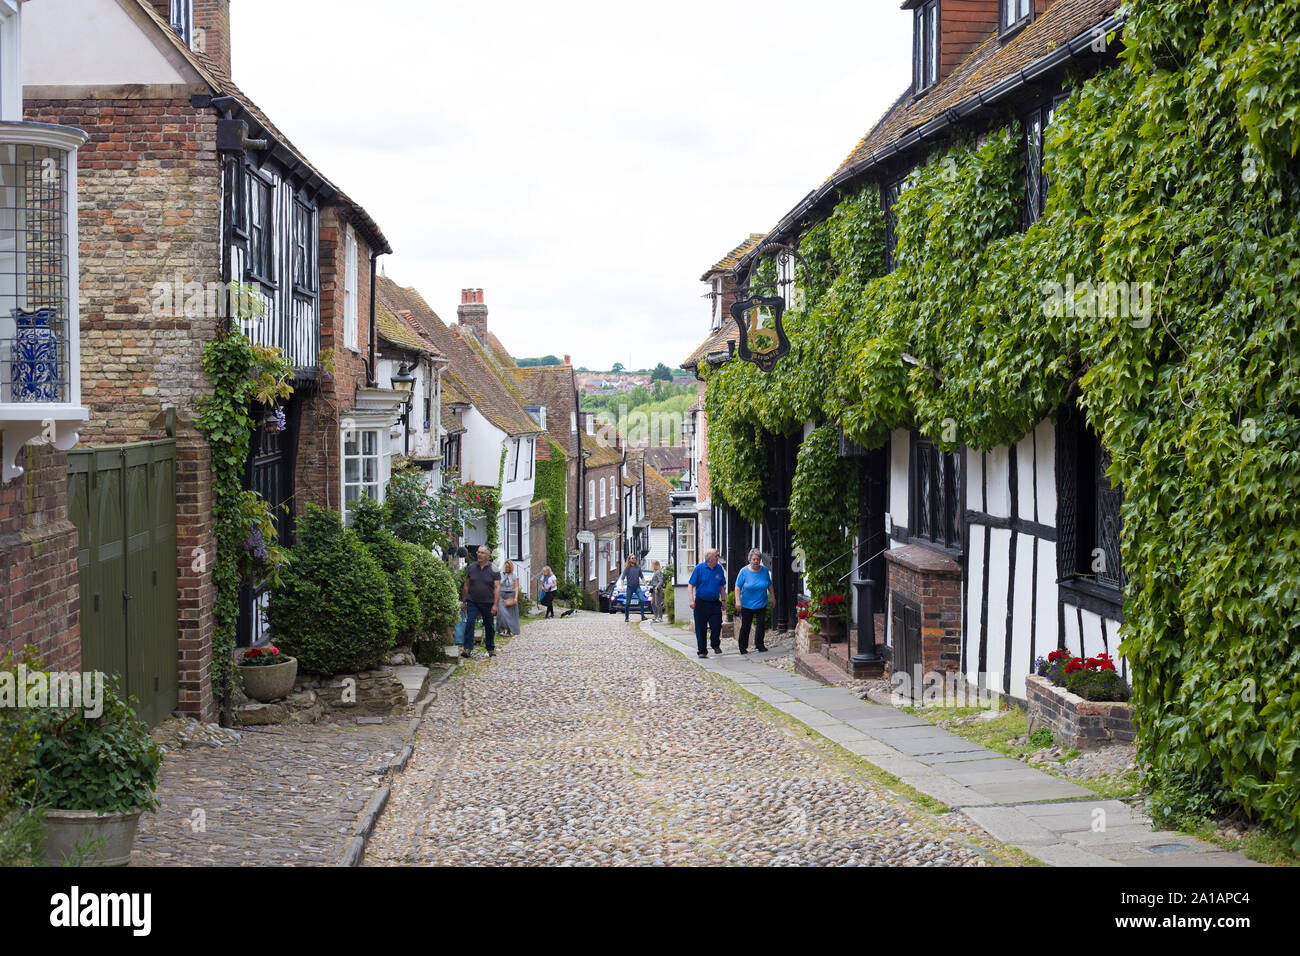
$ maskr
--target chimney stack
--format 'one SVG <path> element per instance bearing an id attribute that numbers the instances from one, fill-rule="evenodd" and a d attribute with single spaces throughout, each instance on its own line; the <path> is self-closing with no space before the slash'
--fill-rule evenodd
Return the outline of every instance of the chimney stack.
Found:
<path id="1" fill-rule="evenodd" d="M 192 21 L 188 26 L 190 30 L 188 41 L 191 49 L 204 54 L 229 78 L 231 71 L 231 55 L 230 0 L 190 0 L 192 9 Z M 152 4 L 159 16 L 167 23 L 172 24 L 171 0 L 152 0 Z"/>
<path id="2" fill-rule="evenodd" d="M 564 357 L 564 366 L 571 366 L 571 357 L 568 353 Z"/>
<path id="3" fill-rule="evenodd" d="M 486 344 L 487 340 L 487 321 L 488 311 L 484 301 L 483 289 L 462 289 L 462 299 L 457 311 L 459 325 L 472 329 L 480 342 Z"/>

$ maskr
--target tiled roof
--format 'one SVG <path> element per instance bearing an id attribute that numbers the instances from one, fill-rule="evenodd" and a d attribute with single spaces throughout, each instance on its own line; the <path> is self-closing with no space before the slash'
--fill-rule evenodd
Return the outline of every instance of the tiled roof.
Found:
<path id="1" fill-rule="evenodd" d="M 618 451 L 595 436 L 582 432 L 581 437 L 583 451 L 589 453 L 586 462 L 588 469 L 620 464 L 623 456 Z"/>
<path id="2" fill-rule="evenodd" d="M 546 428 L 552 438 L 570 458 L 577 453 L 576 441 L 571 426 L 577 406 L 575 373 L 571 365 L 560 365 L 521 367 L 513 365 L 508 370 L 520 391 L 525 397 L 527 405 L 538 405 L 546 407 Z"/>
<path id="3" fill-rule="evenodd" d="M 714 275 L 720 272 L 729 272 L 743 256 L 758 246 L 766 236 L 766 233 L 751 233 L 747 238 L 701 276 L 701 281 L 707 281 Z"/>
<path id="4" fill-rule="evenodd" d="M 729 351 L 729 341 L 738 340 L 739 332 L 735 319 L 728 315 L 724 318 L 720 327 L 701 343 L 682 364 L 683 368 L 692 369 L 705 361 L 710 354 Z"/>
<path id="5" fill-rule="evenodd" d="M 1103 21 L 1120 7 L 1122 0 L 1056 0 L 1004 45 L 994 31 L 948 76 L 923 96 L 913 100 L 910 87 L 861 141 L 838 168 L 837 173 L 853 166 L 906 133 L 937 117 L 969 97 L 1007 78 Z"/>
<path id="6" fill-rule="evenodd" d="M 543 432 L 516 398 L 513 385 L 502 377 L 481 346 L 470 335 L 462 336 L 456 329 L 448 328 L 413 288 L 403 288 L 385 276 L 378 276 L 377 283 L 380 303 L 393 312 L 408 311 L 412 325 L 430 339 L 442 355 L 448 359 L 448 365 L 443 374 L 444 388 L 448 387 L 469 402 L 495 426 L 510 436 L 539 435 Z"/>
<path id="7" fill-rule="evenodd" d="M 683 471 L 688 467 L 688 458 L 685 446 L 680 444 L 672 446 L 655 446 L 647 447 L 644 451 L 648 468 L 652 468 L 661 474 L 670 474 Z"/>
<path id="8" fill-rule="evenodd" d="M 325 197 L 325 203 L 345 206 L 357 220 L 356 225 L 366 237 L 370 246 L 380 252 L 390 254 L 392 250 L 378 225 L 361 206 L 352 200 L 305 157 L 262 111 L 234 82 L 217 63 L 202 53 L 191 50 L 185 40 L 174 31 L 148 0 L 134 0 L 140 9 L 152 20 L 167 39 L 218 96 L 234 97 L 249 115 L 274 139 L 302 160 L 303 164 L 309 169 L 333 191 L 334 195 Z M 250 132 L 252 138 L 259 138 L 255 132 Z"/>
<path id="9" fill-rule="evenodd" d="M 920 97 L 914 97 L 910 85 L 861 140 L 824 184 L 794 207 L 768 236 L 779 240 L 801 230 L 807 222 L 819 217 L 814 212 L 878 161 L 930 141 L 930 131 L 923 140 L 902 144 L 924 126 L 974 115 L 986 116 L 1001 103 L 982 99 L 1000 85 L 1008 85 L 1067 44 L 1090 43 L 1093 29 L 1118 15 L 1123 0 L 1055 0 L 1018 33 L 1004 43 L 993 31 L 945 78 Z M 739 258 L 753 257 L 751 250 Z"/>
<path id="10" fill-rule="evenodd" d="M 401 317 L 393 314 L 381 304 L 377 304 L 376 313 L 376 324 L 378 337 L 389 344 L 411 351 L 429 355 L 436 355 L 440 354 L 431 342 L 425 340 L 406 324 Z"/>
<path id="11" fill-rule="evenodd" d="M 670 482 L 654 468 L 646 467 L 646 516 L 654 527 L 670 527 L 672 519 L 670 510 L 672 487 Z"/>

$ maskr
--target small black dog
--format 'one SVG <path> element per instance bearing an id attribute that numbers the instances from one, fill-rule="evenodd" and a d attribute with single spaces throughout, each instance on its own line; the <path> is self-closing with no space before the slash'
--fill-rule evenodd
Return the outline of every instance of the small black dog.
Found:
<path id="1" fill-rule="evenodd" d="M 566 618 L 577 613 L 577 609 L 568 609 L 563 612 L 560 616 L 562 618 Z"/>

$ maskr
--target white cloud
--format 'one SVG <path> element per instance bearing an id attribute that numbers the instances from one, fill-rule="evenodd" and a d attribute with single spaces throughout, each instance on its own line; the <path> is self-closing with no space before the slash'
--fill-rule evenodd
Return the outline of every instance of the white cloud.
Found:
<path id="1" fill-rule="evenodd" d="M 461 287 L 483 287 L 493 329 L 516 355 L 572 353 L 575 363 L 592 367 L 678 365 L 707 332 L 708 310 L 698 276 L 750 232 L 766 230 L 830 173 L 907 84 L 911 52 L 910 17 L 892 0 L 811 0 L 799 5 L 762 0 L 668 0 L 653 5 L 567 0 L 446 3 L 263 0 L 232 4 L 234 77 L 306 155 L 380 223 L 396 252 L 384 260 L 389 277 L 417 288 L 444 318 L 453 321 Z"/>

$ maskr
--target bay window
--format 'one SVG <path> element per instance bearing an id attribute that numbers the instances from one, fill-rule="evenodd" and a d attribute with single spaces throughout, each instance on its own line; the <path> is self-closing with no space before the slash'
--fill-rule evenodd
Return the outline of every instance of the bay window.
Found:
<path id="1" fill-rule="evenodd" d="M 390 464 L 386 438 L 387 431 L 376 428 L 346 428 L 342 436 L 343 484 L 344 523 L 350 523 L 355 504 L 363 497 L 368 497 L 377 502 L 383 502 Z"/>

